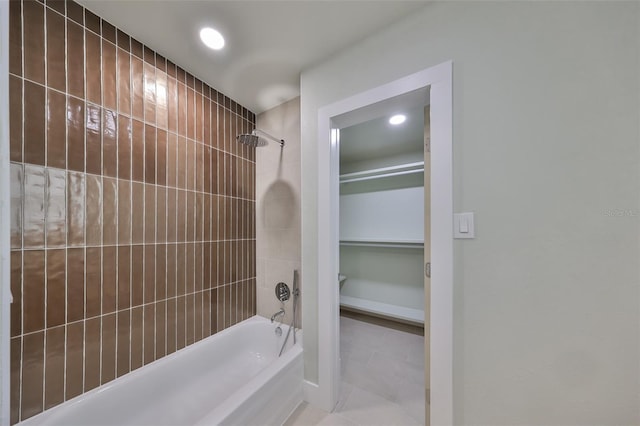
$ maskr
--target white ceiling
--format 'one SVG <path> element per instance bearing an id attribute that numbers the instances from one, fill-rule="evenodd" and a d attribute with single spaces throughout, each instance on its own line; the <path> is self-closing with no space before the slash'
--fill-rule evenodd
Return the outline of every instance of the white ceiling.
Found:
<path id="1" fill-rule="evenodd" d="M 340 158 L 341 166 L 348 164 L 412 153 L 422 153 L 424 140 L 424 106 L 391 110 L 386 115 L 344 128 L 340 128 Z M 391 115 L 402 113 L 407 117 L 406 121 L 399 125 L 391 125 L 388 121 Z"/>
<path id="2" fill-rule="evenodd" d="M 215 88 L 256 113 L 261 112 L 299 95 L 299 78 L 301 71 L 405 17 L 426 5 L 426 0 L 407 1 L 403 0 L 290 0 L 286 1 L 264 0 L 245 1 L 241 0 L 78 0 L 79 3 Z M 198 34 L 202 26 L 210 26 L 219 30 L 226 39 L 226 47 L 220 51 L 209 50 L 200 42 Z"/>
<path id="3" fill-rule="evenodd" d="M 386 162 L 397 163 L 399 157 L 405 157 L 401 161 L 406 162 L 408 158 L 407 153 L 410 157 L 423 156 L 425 106 L 430 103 L 430 90 L 427 86 L 398 96 L 386 99 L 332 118 L 332 127 L 340 128 L 340 167 L 349 173 L 352 168 L 359 169 L 364 164 L 373 160 Z M 406 121 L 398 126 L 389 124 L 389 118 L 397 114 L 402 114 L 406 116 Z"/>

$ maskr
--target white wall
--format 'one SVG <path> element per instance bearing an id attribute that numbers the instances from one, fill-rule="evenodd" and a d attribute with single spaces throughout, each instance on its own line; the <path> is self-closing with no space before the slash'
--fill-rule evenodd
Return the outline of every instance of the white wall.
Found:
<path id="1" fill-rule="evenodd" d="M 424 290 L 423 267 L 424 252 L 423 248 L 387 248 L 360 246 L 356 247 L 348 246 L 340 246 L 340 272 L 347 277 L 340 290 L 340 296 L 347 296 L 420 310 L 424 310 Z"/>
<path id="2" fill-rule="evenodd" d="M 435 2 L 406 20 L 362 42 L 302 74 L 301 85 L 303 267 L 305 338 L 305 376 L 317 382 L 317 305 L 312 296 L 317 294 L 316 140 L 318 108 L 392 80 L 451 59 L 454 64 L 454 193 L 455 211 L 476 211 L 476 240 L 455 243 L 454 312 L 454 416 L 455 424 L 640 424 L 640 272 L 638 266 L 640 251 L 640 154 L 639 150 L 640 86 L 640 4 L 632 2 Z"/>
<path id="3" fill-rule="evenodd" d="M 340 195 L 340 240 L 361 241 L 376 241 L 389 242 L 400 241 L 419 242 L 424 240 L 424 187 L 411 187 Z"/>
<path id="4" fill-rule="evenodd" d="M 284 282 L 292 289 L 293 269 L 300 270 L 301 256 L 300 179 L 300 99 L 296 98 L 258 115 L 256 121 L 256 127 L 286 141 L 283 149 L 276 142 L 256 149 L 256 245 L 257 279 L 257 314 L 268 318 L 280 309 L 281 304 L 276 298 L 274 289 L 278 282 Z M 290 324 L 293 310 L 292 298 L 285 305 L 285 323 Z M 302 308 L 300 303 L 297 308 Z"/>

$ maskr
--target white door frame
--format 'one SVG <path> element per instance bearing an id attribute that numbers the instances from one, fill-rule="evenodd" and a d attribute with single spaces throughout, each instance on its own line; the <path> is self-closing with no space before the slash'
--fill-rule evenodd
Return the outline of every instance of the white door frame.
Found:
<path id="1" fill-rule="evenodd" d="M 10 164 L 9 95 L 9 1 L 0 1 L 0 93 L 4 94 L 0 98 L 0 424 L 8 425 L 10 421 L 10 312 L 11 295 L 10 290 L 10 178 L 9 168 Z"/>
<path id="2" fill-rule="evenodd" d="M 337 283 L 339 259 L 339 144 L 337 138 L 332 137 L 332 118 L 425 87 L 430 87 L 431 123 L 431 249 L 431 314 L 425 325 L 430 326 L 431 332 L 430 354 L 431 358 L 431 425 L 451 425 L 453 421 L 453 376 L 452 372 L 453 296 L 453 192 L 452 141 L 452 62 L 449 61 L 344 99 L 319 109 L 318 116 L 318 287 L 318 386 L 311 402 L 331 412 L 337 403 L 340 380 L 339 345 L 339 287 Z"/>

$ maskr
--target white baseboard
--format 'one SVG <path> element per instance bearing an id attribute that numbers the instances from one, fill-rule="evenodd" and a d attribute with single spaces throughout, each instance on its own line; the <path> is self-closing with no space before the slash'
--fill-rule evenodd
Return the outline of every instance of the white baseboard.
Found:
<path id="1" fill-rule="evenodd" d="M 308 403 L 312 405 L 322 409 L 328 412 L 332 412 L 336 408 L 326 401 L 326 396 L 322 395 L 320 386 L 318 384 L 305 380 L 303 383 L 303 388 L 304 400 Z"/>

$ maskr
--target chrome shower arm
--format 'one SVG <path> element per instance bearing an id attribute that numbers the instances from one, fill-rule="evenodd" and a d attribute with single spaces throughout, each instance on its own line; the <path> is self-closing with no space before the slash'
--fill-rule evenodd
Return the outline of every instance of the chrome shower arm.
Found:
<path id="1" fill-rule="evenodd" d="M 279 139 L 262 130 L 258 129 L 254 129 L 252 133 L 256 135 L 260 134 L 260 135 L 269 139 L 274 142 L 279 143 L 281 147 L 283 147 L 285 143 L 284 139 Z"/>
<path id="2" fill-rule="evenodd" d="M 297 318 L 296 309 L 300 292 L 297 281 L 298 281 L 298 271 L 294 269 L 293 278 L 293 316 L 292 325 L 294 329 L 293 332 L 293 339 L 295 345 L 296 343 L 296 334 Z"/>

